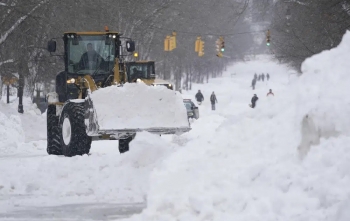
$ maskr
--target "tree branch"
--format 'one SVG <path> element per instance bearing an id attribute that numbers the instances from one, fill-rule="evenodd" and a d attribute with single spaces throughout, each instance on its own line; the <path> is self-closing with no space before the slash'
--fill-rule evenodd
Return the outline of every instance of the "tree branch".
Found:
<path id="1" fill-rule="evenodd" d="M 8 29 L 5 33 L 1 35 L 0 40 L 0 45 L 5 42 L 7 38 L 21 23 L 30 15 L 38 8 L 43 4 L 47 3 L 50 0 L 43 0 L 30 11 L 25 15 L 21 17 L 14 23 L 12 27 Z"/>

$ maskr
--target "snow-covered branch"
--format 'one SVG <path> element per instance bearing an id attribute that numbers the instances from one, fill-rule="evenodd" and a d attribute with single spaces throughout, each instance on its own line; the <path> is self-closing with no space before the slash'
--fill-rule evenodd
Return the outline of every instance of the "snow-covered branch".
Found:
<path id="1" fill-rule="evenodd" d="M 297 3 L 297 4 L 306 6 L 309 4 L 303 1 L 297 0 L 287 0 L 283 2 L 288 3 Z"/>
<path id="2" fill-rule="evenodd" d="M 0 66 L 4 64 L 14 62 L 14 60 L 12 59 L 7 60 L 2 62 L 0 62 Z"/>
<path id="3" fill-rule="evenodd" d="M 5 41 L 10 34 L 27 18 L 30 15 L 38 8 L 43 4 L 49 1 L 47 0 L 43 0 L 31 10 L 25 15 L 21 17 L 14 23 L 12 27 L 7 30 L 4 34 L 1 34 L 0 41 L 0 45 L 5 42 Z"/>
<path id="4" fill-rule="evenodd" d="M 343 10 L 349 15 L 350 15 L 350 4 L 346 2 L 343 2 L 342 5 Z"/>
<path id="5" fill-rule="evenodd" d="M 7 4 L 0 2 L 0 6 L 7 6 Z"/>

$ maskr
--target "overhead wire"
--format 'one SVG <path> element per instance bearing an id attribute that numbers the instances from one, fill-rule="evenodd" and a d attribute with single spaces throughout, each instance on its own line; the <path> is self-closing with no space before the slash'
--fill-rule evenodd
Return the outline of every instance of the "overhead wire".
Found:
<path id="1" fill-rule="evenodd" d="M 167 32 L 171 32 L 175 31 L 177 33 L 186 34 L 184 35 L 201 36 L 231 36 L 245 34 L 260 33 L 264 32 L 264 34 L 267 30 L 249 31 L 244 32 L 228 33 L 219 34 L 217 33 L 207 33 L 197 32 L 181 31 L 174 29 L 170 29 L 162 28 L 154 26 L 150 26 L 149 29 L 153 29 L 162 30 Z"/>

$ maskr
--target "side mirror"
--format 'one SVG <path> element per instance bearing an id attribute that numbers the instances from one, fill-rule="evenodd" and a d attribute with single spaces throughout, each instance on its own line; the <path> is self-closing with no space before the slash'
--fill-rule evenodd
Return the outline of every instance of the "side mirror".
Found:
<path id="1" fill-rule="evenodd" d="M 56 41 L 50 40 L 48 43 L 47 50 L 51 53 L 55 52 L 56 50 Z"/>
<path id="2" fill-rule="evenodd" d="M 135 50 L 135 42 L 131 40 L 127 40 L 129 41 L 126 41 L 126 48 L 128 52 L 134 52 Z"/>

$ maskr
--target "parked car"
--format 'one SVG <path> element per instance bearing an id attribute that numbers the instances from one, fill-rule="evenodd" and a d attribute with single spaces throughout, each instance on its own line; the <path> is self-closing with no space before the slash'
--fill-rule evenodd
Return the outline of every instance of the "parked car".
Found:
<path id="1" fill-rule="evenodd" d="M 193 118 L 198 119 L 199 117 L 199 111 L 197 106 L 193 103 L 191 99 L 183 99 L 184 104 L 187 110 L 188 119 L 189 118 Z"/>
<path id="2" fill-rule="evenodd" d="M 160 79 L 156 79 L 155 78 L 154 83 L 151 84 L 154 86 L 164 86 L 171 90 L 174 90 L 174 86 L 171 82 L 164 80 Z"/>

